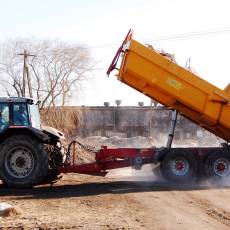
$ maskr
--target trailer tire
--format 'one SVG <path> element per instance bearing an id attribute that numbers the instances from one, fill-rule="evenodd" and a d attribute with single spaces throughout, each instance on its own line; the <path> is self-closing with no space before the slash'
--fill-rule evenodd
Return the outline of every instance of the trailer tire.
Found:
<path id="1" fill-rule="evenodd" d="M 198 167 L 198 163 L 194 156 L 187 150 L 185 149 L 173 149 L 168 152 L 162 160 L 161 163 L 161 172 L 165 179 L 173 183 L 182 184 L 190 183 L 195 181 L 197 175 Z"/>
<path id="2" fill-rule="evenodd" d="M 207 177 L 216 181 L 220 179 L 221 178 L 225 178 L 229 176 L 230 176 L 230 152 L 226 149 L 223 149 L 225 148 L 214 151 L 214 152 L 209 154 L 205 161 L 205 174 Z"/>
<path id="3" fill-rule="evenodd" d="M 34 139 L 29 136 L 25 135 L 16 135 L 6 139 L 0 146 L 0 177 L 4 183 L 9 187 L 20 188 L 28 188 L 40 183 L 44 179 L 47 174 L 48 166 L 48 157 L 46 152 L 45 152 L 43 144 Z"/>

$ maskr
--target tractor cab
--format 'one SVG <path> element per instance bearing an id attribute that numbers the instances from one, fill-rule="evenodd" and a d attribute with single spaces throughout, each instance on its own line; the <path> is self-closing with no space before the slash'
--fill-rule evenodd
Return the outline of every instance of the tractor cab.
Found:
<path id="1" fill-rule="evenodd" d="M 36 104 L 34 104 L 33 100 L 28 98 L 16 98 L 12 97 L 10 98 L 0 98 L 0 133 L 4 132 L 7 128 L 28 127 L 32 127 L 40 130 L 41 129 L 41 125 L 39 112 L 38 107 Z"/>
<path id="2" fill-rule="evenodd" d="M 34 135 L 43 142 L 57 142 L 61 139 L 64 139 L 64 134 L 54 128 L 47 126 L 41 126 L 40 114 L 39 112 L 38 105 L 34 103 L 33 99 L 20 97 L 9 97 L 11 98 L 0 97 L 0 143 L 4 140 L 4 136 L 14 135 L 21 133 L 30 135 Z"/>

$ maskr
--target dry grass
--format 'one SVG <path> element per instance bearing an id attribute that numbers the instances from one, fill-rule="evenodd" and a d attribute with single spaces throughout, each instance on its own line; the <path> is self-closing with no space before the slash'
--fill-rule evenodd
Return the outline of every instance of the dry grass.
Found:
<path id="1" fill-rule="evenodd" d="M 78 109 L 76 108 L 72 108 L 64 107 L 66 108 L 60 107 L 53 107 L 48 110 L 44 109 L 41 112 L 41 116 L 42 124 L 44 125 L 53 127 L 63 132 L 68 137 L 74 136 L 76 135 L 76 131 L 79 124 L 82 116 L 82 112 Z"/>
<path id="2" fill-rule="evenodd" d="M 44 109 L 39 113 L 41 113 L 42 125 L 50 126 L 57 129 L 61 131 L 65 134 L 66 140 L 61 142 L 63 143 L 66 148 L 68 148 L 68 146 L 71 141 L 76 139 L 76 137 L 80 135 L 78 127 L 81 126 L 82 112 L 80 109 L 71 107 L 53 107 L 48 110 L 48 111 Z M 73 153 L 75 156 L 75 164 L 87 163 L 94 162 L 95 160 L 95 153 L 92 151 L 88 151 L 77 144 L 75 145 L 70 145 L 72 146 L 70 150 L 71 154 L 71 159 L 73 159 Z"/>

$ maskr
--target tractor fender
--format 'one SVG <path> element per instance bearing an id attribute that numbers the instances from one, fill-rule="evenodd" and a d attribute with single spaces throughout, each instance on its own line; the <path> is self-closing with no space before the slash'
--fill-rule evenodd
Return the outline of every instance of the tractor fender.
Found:
<path id="1" fill-rule="evenodd" d="M 65 138 L 64 134 L 58 130 L 52 127 L 48 126 L 42 126 L 42 131 L 46 134 L 52 137 L 53 138 L 55 138 L 59 140 L 64 140 Z"/>
<path id="2" fill-rule="evenodd" d="M 5 131 L 1 133 L 0 138 L 1 141 L 0 142 L 3 142 L 5 139 L 15 135 L 28 135 L 38 140 L 39 142 L 44 143 L 48 143 L 50 141 L 50 137 L 42 131 L 38 129 L 31 127 L 26 127 L 22 126 L 18 127 L 14 126 L 9 126 L 8 128 L 4 130 Z"/>

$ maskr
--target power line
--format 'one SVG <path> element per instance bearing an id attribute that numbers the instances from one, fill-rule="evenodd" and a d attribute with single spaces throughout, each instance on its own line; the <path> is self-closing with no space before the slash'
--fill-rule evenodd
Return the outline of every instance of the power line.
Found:
<path id="1" fill-rule="evenodd" d="M 173 35 L 161 36 L 151 39 L 147 39 L 147 41 L 166 41 L 179 40 L 190 39 L 203 37 L 208 36 L 213 36 L 221 34 L 229 33 L 230 31 L 230 27 L 224 27 L 226 28 L 213 29 L 193 32 L 187 33 L 175 34 Z"/>
<path id="2" fill-rule="evenodd" d="M 213 29 L 197 31 L 190 32 L 186 33 L 182 33 L 170 35 L 160 36 L 153 38 L 147 39 L 143 39 L 144 43 L 153 42 L 163 42 L 180 40 L 184 40 L 205 37 L 215 36 L 217 35 L 230 33 L 230 27 L 223 27 L 221 28 Z M 85 49 L 94 52 L 103 49 L 111 48 L 112 47 L 118 46 L 120 45 L 119 43 L 113 44 L 104 44 L 99 46 L 87 47 L 83 49 Z"/>
<path id="3" fill-rule="evenodd" d="M 206 37 L 214 36 L 222 34 L 226 34 L 230 33 L 230 27 L 221 27 L 223 28 L 219 28 L 206 30 L 195 31 L 186 33 L 181 33 L 169 35 L 160 36 L 147 39 L 142 39 L 143 44 L 144 43 L 159 42 L 164 42 L 182 40 L 187 40 L 199 38 Z M 110 49 L 111 47 L 118 48 L 121 44 L 121 42 L 119 43 L 102 44 L 97 46 L 81 47 L 80 50 L 87 50 L 91 52 L 97 52 L 103 50 Z M 65 53 L 68 53 L 73 51 L 65 51 Z"/>

